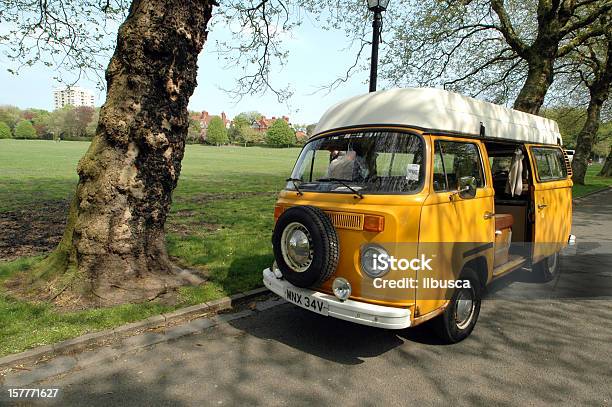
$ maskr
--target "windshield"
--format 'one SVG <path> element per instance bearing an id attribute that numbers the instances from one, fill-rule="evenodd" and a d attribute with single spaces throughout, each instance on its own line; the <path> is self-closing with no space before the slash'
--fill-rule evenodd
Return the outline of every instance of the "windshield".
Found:
<path id="1" fill-rule="evenodd" d="M 422 140 L 418 135 L 389 131 L 369 131 L 335 135 L 314 140 L 305 145 L 299 157 L 291 176 L 293 180 L 287 183 L 286 189 L 295 190 L 294 182 L 301 191 L 353 193 L 357 189 L 361 194 L 376 193 L 415 193 L 420 191 L 424 175 L 423 144 Z"/>

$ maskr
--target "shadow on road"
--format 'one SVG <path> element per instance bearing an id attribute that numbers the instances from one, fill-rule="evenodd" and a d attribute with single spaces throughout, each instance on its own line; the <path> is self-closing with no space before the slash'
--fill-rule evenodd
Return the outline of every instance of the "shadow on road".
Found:
<path id="1" fill-rule="evenodd" d="M 263 316 L 257 320 L 251 318 L 235 320 L 230 322 L 233 327 L 261 339 L 277 341 L 300 351 L 331 361 L 348 365 L 354 365 L 363 363 L 364 359 L 378 356 L 403 345 L 406 340 L 427 344 L 442 344 L 435 335 L 429 331 L 427 325 L 408 330 L 396 331 L 370 327 L 318 315 L 290 304 L 284 304 L 276 308 L 267 311 L 269 323 L 261 323 Z"/>
<path id="2" fill-rule="evenodd" d="M 171 384 L 168 380 L 169 371 L 157 370 L 156 374 L 157 378 L 153 380 L 139 380 L 138 373 L 127 369 L 123 369 L 107 374 L 99 374 L 95 380 L 76 381 L 66 386 L 58 385 L 53 383 L 46 386 L 50 387 L 54 386 L 60 388 L 57 399 L 40 400 L 26 405 L 78 406 L 98 407 L 119 406 L 170 406 L 181 407 L 191 405 L 175 395 L 168 393 L 167 389 Z"/>
<path id="3" fill-rule="evenodd" d="M 483 302 L 479 323 L 470 338 L 451 346 L 440 346 L 426 327 L 395 331 L 366 327 L 318 315 L 289 304 L 283 304 L 179 340 L 163 344 L 100 366 L 91 367 L 43 385 L 61 387 L 65 393 L 56 405 L 172 405 L 365 405 L 608 405 L 612 398 L 611 375 L 612 308 L 609 301 L 593 295 L 612 277 L 612 251 L 609 244 L 609 227 L 581 220 L 576 225 L 587 228 L 591 241 L 608 238 L 608 243 L 583 243 L 563 258 L 563 271 L 559 280 L 546 284 L 535 284 L 524 272 L 508 276 L 490 293 L 492 300 Z M 588 289 L 580 299 L 564 300 L 576 293 L 563 289 L 579 283 Z M 581 219 L 602 208 L 585 206 L 580 213 L 574 213 Z M 538 296 L 523 297 L 534 289 Z"/>

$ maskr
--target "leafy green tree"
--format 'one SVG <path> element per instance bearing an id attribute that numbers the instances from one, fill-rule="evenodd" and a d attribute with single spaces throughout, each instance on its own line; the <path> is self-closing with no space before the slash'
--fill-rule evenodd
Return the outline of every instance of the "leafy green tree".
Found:
<path id="1" fill-rule="evenodd" d="M 563 144 L 566 149 L 575 149 L 576 145 L 577 137 L 584 125 L 587 118 L 587 110 L 583 108 L 573 107 L 556 107 L 547 109 L 541 112 L 544 117 L 554 120 L 558 123 L 560 132 L 563 138 Z M 594 141 L 593 152 L 599 156 L 605 156 L 608 151 L 608 146 L 612 138 L 612 122 L 608 121 L 603 121 L 599 127 Z"/>
<path id="2" fill-rule="evenodd" d="M 244 112 L 235 116 L 232 122 L 229 133 L 230 140 L 233 142 L 242 144 L 246 147 L 250 144 L 255 144 L 262 143 L 265 138 L 265 134 L 256 130 L 252 126 L 253 122 L 262 118 L 262 115 L 258 112 L 253 111 L 249 112 Z"/>
<path id="3" fill-rule="evenodd" d="M 9 126 L 4 122 L 0 121 L 0 139 L 4 139 L 11 138 L 12 136 L 11 130 Z"/>
<path id="4" fill-rule="evenodd" d="M 251 123 L 244 114 L 238 114 L 233 120 L 230 127 L 228 134 L 230 142 L 234 142 L 243 143 L 244 138 L 244 134 L 251 125 Z"/>
<path id="5" fill-rule="evenodd" d="M 100 108 L 95 108 L 94 111 L 93 115 L 86 127 L 85 132 L 88 137 L 92 137 L 94 136 L 96 132 L 99 119 Z"/>
<path id="6" fill-rule="evenodd" d="M 66 111 L 66 107 L 61 109 L 57 109 L 50 113 L 48 121 L 48 129 L 52 134 L 54 140 L 59 140 L 61 137 L 64 130 L 64 124 Z"/>
<path id="7" fill-rule="evenodd" d="M 36 131 L 31 122 L 27 120 L 22 120 L 18 122 L 15 128 L 15 138 L 22 139 L 32 139 L 36 138 Z"/>
<path id="8" fill-rule="evenodd" d="M 187 142 L 194 143 L 199 143 L 201 140 L 201 125 L 199 121 L 194 119 L 190 118 L 188 133 L 187 138 Z"/>
<path id="9" fill-rule="evenodd" d="M 62 128 L 62 133 L 65 139 L 73 139 L 79 136 L 80 124 L 78 116 L 73 106 L 67 105 L 61 110 L 64 110 L 63 120 L 61 128 Z"/>
<path id="10" fill-rule="evenodd" d="M 152 298 L 179 282 L 165 247 L 164 225 L 172 200 L 172 193 L 179 181 L 189 123 L 188 103 L 196 85 L 198 55 L 206 43 L 209 21 L 217 0 L 68 1 L 38 2 L 15 0 L 1 3 L 2 22 L 19 29 L 3 30 L 0 47 L 6 46 L 18 67 L 42 63 L 80 78 L 83 71 L 99 70 L 102 55 L 113 54 L 106 73 L 106 101 L 100 114 L 100 123 L 92 145 L 78 165 L 79 183 L 67 218 L 65 234 L 55 251 L 36 266 L 37 286 L 51 298 L 60 301 L 62 297 L 79 298 L 79 304 L 110 305 Z M 246 67 L 244 80 L 238 83 L 237 89 L 256 92 L 268 88 L 270 60 L 284 60 L 286 53 L 277 47 L 280 35 L 297 23 L 297 18 L 283 23 L 281 19 L 293 9 L 280 2 L 265 2 L 258 6 L 244 3 L 214 9 L 225 26 L 241 21 L 249 22 L 239 40 L 252 46 L 237 45 L 235 66 Z M 261 29 L 275 23 L 278 19 L 278 29 Z M 117 34 L 109 33 L 108 27 L 118 27 Z M 51 282 L 62 281 L 61 287 Z M 133 154 L 135 145 L 141 147 Z"/>
<path id="11" fill-rule="evenodd" d="M 569 54 L 593 38 L 600 37 L 609 29 L 606 25 L 610 18 L 611 2 L 603 0 L 552 1 L 548 0 L 527 1 L 489 0 L 454 1 L 419 1 L 408 2 L 385 26 L 387 50 L 382 52 L 379 74 L 392 84 L 417 84 L 421 86 L 439 86 L 499 103 L 506 103 L 514 99 L 513 107 L 518 110 L 534 114 L 538 113 L 557 74 L 565 70 L 557 68 Z M 347 20 L 355 21 L 355 16 L 347 14 Z M 360 35 L 355 27 L 355 34 Z"/>
<path id="12" fill-rule="evenodd" d="M 260 144 L 264 142 L 265 138 L 265 134 L 250 127 L 244 127 L 241 133 L 241 137 L 240 141 L 245 147 L 249 145 Z"/>
<path id="13" fill-rule="evenodd" d="M 238 114 L 234 119 L 234 121 L 238 119 L 239 120 L 243 119 L 250 125 L 255 121 L 260 119 L 264 116 L 262 114 L 256 111 L 251 111 L 247 112 L 243 112 Z"/>
<path id="14" fill-rule="evenodd" d="M 0 120 L 8 125 L 12 130 L 21 118 L 20 109 L 14 106 L 7 105 L 3 106 L 0 106 Z"/>
<path id="15" fill-rule="evenodd" d="M 608 155 L 605 161 L 604 165 L 598 175 L 608 177 L 612 177 L 612 146 L 611 144 Z"/>
<path id="16" fill-rule="evenodd" d="M 94 107 L 84 106 L 80 106 L 73 109 L 74 113 L 75 121 L 75 135 L 81 137 L 87 137 L 87 127 L 94 117 L 95 111 Z"/>
<path id="17" fill-rule="evenodd" d="M 310 124 L 306 126 L 306 132 L 308 137 L 311 137 L 314 133 L 315 127 L 316 129 L 316 124 Z"/>
<path id="18" fill-rule="evenodd" d="M 208 126 L 206 139 L 208 143 L 213 144 L 218 146 L 222 144 L 226 144 L 229 140 L 227 130 L 221 118 L 215 115 L 211 120 Z"/>
<path id="19" fill-rule="evenodd" d="M 597 135 L 596 141 L 592 151 L 594 155 L 601 157 L 606 156 L 612 145 L 612 122 L 607 122 L 601 124 L 598 130 Z"/>
<path id="20" fill-rule="evenodd" d="M 32 116 L 31 121 L 36 131 L 38 138 L 41 138 L 48 134 L 49 130 L 48 131 L 48 126 L 50 117 L 50 113 L 48 111 L 40 109 L 30 109 Z"/>
<path id="21" fill-rule="evenodd" d="M 558 107 L 554 108 L 546 109 L 541 112 L 544 117 L 554 120 L 558 123 L 560 132 L 562 136 L 564 147 L 568 149 L 574 149 L 575 147 L 576 138 L 584 123 L 586 118 L 586 110 L 584 109 L 573 107 Z"/>
<path id="22" fill-rule="evenodd" d="M 581 83 L 588 90 L 589 100 L 585 122 L 576 139 L 576 151 L 572 162 L 573 182 L 577 184 L 584 184 L 588 166 L 588 162 L 592 155 L 593 148 L 597 142 L 604 106 L 609 97 L 612 86 L 612 21 L 606 25 L 606 32 L 605 41 L 598 39 L 591 39 L 572 54 L 575 65 L 576 74 L 580 77 Z"/>
<path id="23" fill-rule="evenodd" d="M 272 124 L 267 131 L 265 140 L 267 144 L 280 147 L 287 146 L 295 145 L 296 141 L 295 134 L 294 130 L 290 127 L 286 121 L 282 119 L 276 119 Z"/>

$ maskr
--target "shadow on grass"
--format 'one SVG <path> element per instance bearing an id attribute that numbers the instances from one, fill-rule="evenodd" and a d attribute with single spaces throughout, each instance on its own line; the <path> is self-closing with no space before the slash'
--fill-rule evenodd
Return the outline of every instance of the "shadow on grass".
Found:
<path id="1" fill-rule="evenodd" d="M 263 255 L 258 254 L 256 255 L 238 256 L 233 259 L 228 269 L 227 275 L 221 284 L 225 292 L 230 293 L 236 293 L 249 290 L 263 286 L 262 277 L 262 271 L 271 266 L 274 257 L 270 254 Z"/>

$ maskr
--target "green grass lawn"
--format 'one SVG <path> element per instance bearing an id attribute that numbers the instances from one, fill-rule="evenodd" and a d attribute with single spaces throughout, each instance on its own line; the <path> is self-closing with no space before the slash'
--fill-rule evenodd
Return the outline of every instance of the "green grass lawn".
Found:
<path id="1" fill-rule="evenodd" d="M 198 287 L 185 287 L 180 290 L 180 303 L 173 307 L 152 303 L 122 306 L 78 312 L 60 313 L 47 304 L 34 304 L 12 299 L 0 290 L 0 356 L 21 351 L 36 346 L 56 342 L 88 332 L 117 326 L 179 307 L 199 303 L 261 286 L 261 270 L 272 263 L 270 238 L 273 221 L 273 204 L 297 157 L 298 149 L 281 149 L 229 147 L 213 147 L 190 145 L 186 150 L 182 171 L 167 226 L 168 252 L 180 266 L 204 271 L 208 277 L 207 283 Z M 0 140 L 0 212 L 26 210 L 34 205 L 39 209 L 46 202 L 70 199 L 77 181 L 75 169 L 78 161 L 88 147 L 87 142 L 63 142 L 16 140 Z M 587 186 L 574 186 L 574 197 L 612 185 L 612 178 L 595 177 L 600 167 L 595 164 L 588 169 Z M 11 262 L 0 262 L 0 281 L 27 269 L 37 258 L 24 258 Z"/>
<path id="2" fill-rule="evenodd" d="M 70 313 L 59 313 L 47 304 L 33 304 L 15 300 L 0 291 L 0 356 L 21 351 L 36 346 L 56 342 L 88 332 L 113 327 L 183 306 L 199 303 L 261 286 L 261 271 L 272 263 L 270 236 L 273 223 L 273 204 L 297 157 L 299 149 L 284 149 L 228 147 L 214 147 L 191 145 L 186 149 L 181 176 L 167 225 L 169 254 L 183 267 L 203 270 L 209 278 L 204 286 L 183 288 L 180 292 L 180 302 L 175 308 L 153 303 L 123 306 Z M 64 142 L 13 140 L 0 140 L 0 212 L 28 209 L 34 203 L 49 201 L 70 199 L 78 179 L 75 170 L 78 161 L 88 147 L 87 142 Z M 26 258 L 11 262 L 0 262 L 0 281 L 26 269 L 36 259 Z"/>
<path id="3" fill-rule="evenodd" d="M 587 172 L 585 179 L 585 185 L 574 185 L 573 190 L 573 197 L 577 198 L 596 191 L 612 186 L 612 177 L 600 177 L 596 175 L 601 171 L 602 165 L 600 164 L 594 164 L 588 167 Z"/>

